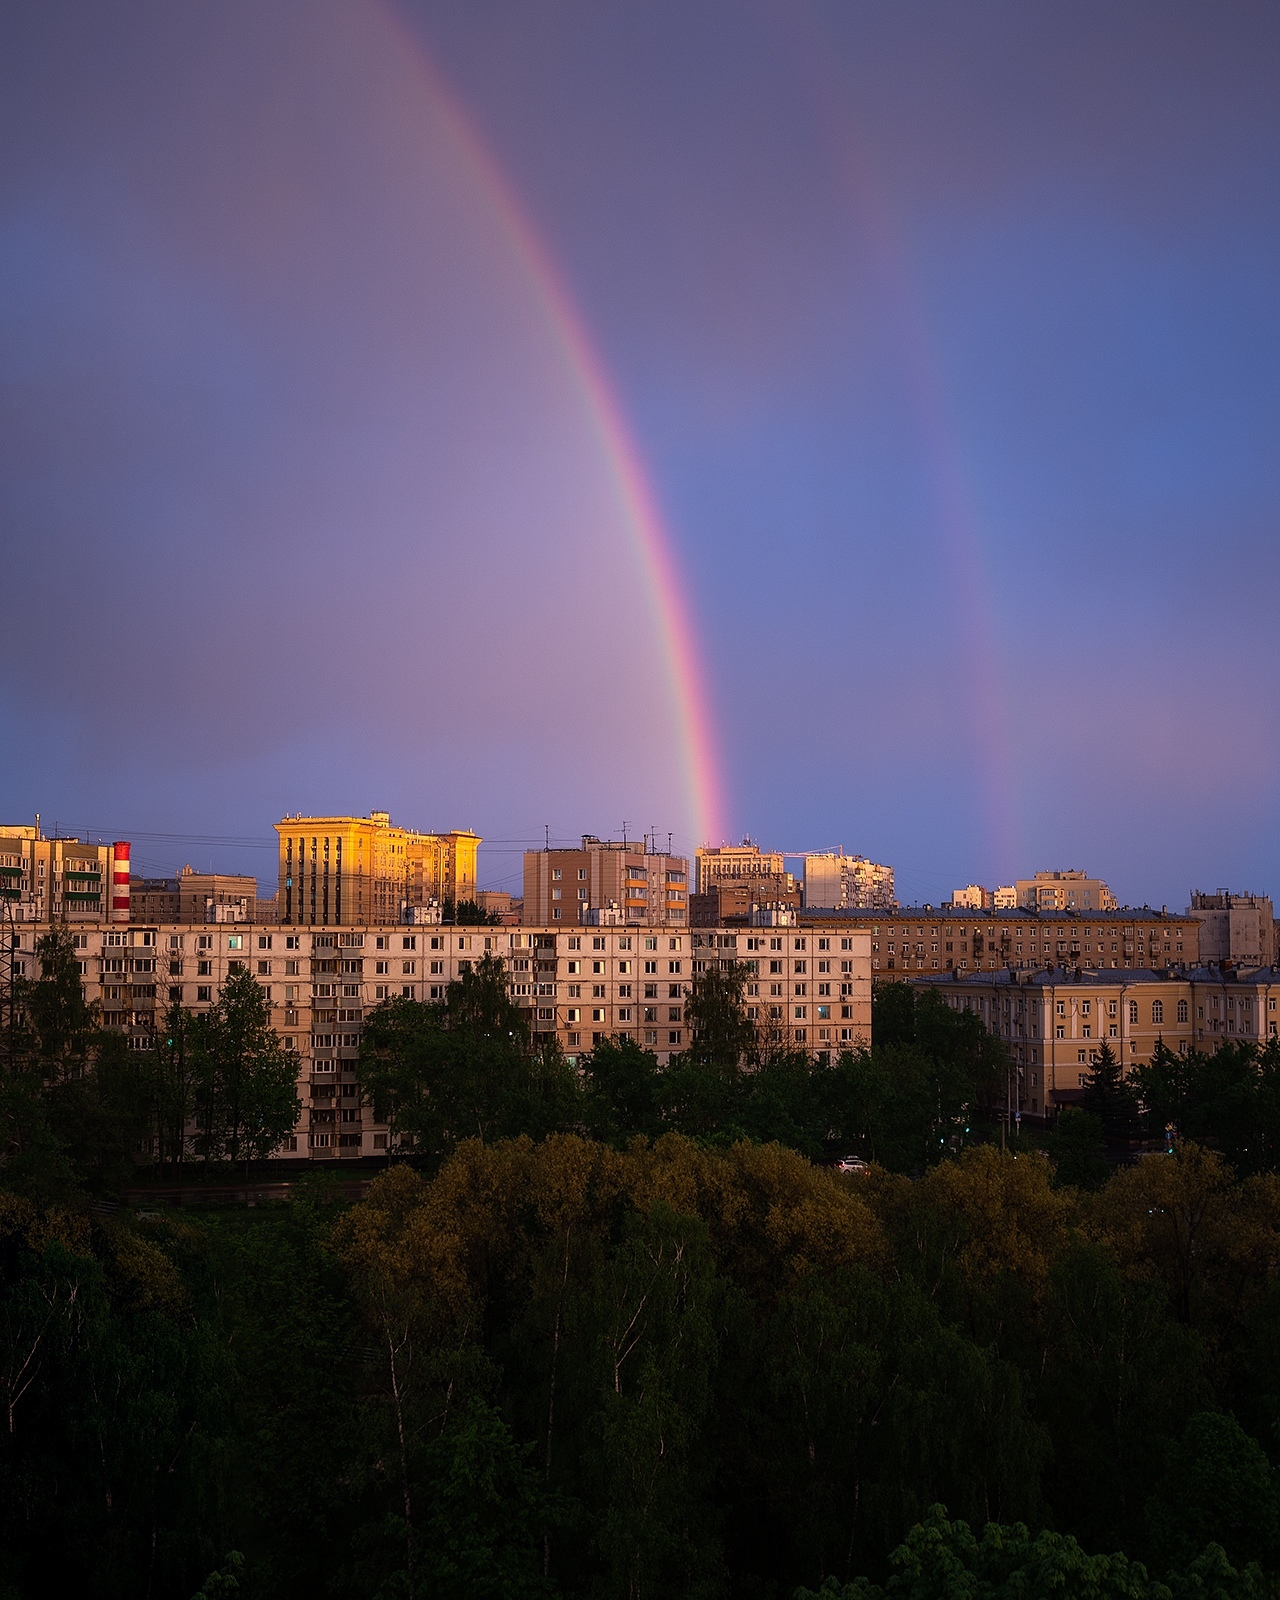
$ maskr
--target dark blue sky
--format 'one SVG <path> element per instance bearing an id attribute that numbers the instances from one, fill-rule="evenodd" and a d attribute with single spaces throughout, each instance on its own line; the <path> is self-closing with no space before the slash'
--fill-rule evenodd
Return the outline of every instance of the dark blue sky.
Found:
<path id="1" fill-rule="evenodd" d="M 660 649 L 606 467 L 525 273 L 413 56 L 413 36 L 430 52 L 544 237 L 599 349 L 671 527 L 705 661 L 731 828 L 788 849 L 845 846 L 894 863 L 903 897 L 937 899 L 958 884 L 1077 864 L 1107 877 L 1123 899 L 1182 905 L 1191 886 L 1280 889 L 1277 591 L 1280 518 L 1280 12 L 1266 5 L 706 5 L 281 3 L 11 7 L 0 22 L 0 498 L 7 622 L 0 640 L 0 810 L 116 832 L 259 837 L 284 810 L 389 808 L 417 826 L 468 824 L 497 840 L 653 825 L 695 842 Z M 190 856 L 269 871 L 264 851 L 152 841 L 138 847 L 158 872 Z M 515 845 L 486 853 L 490 882 L 516 869 Z"/>

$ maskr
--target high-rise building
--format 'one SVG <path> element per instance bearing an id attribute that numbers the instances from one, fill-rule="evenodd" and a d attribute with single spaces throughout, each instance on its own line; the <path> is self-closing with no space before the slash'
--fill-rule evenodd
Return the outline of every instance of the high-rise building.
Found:
<path id="1" fill-rule="evenodd" d="M 549 849 L 525 852 L 522 923 L 528 926 L 573 925 L 689 925 L 689 864 L 687 858 L 667 853 L 627 842 L 605 841 L 584 834 L 580 849 Z"/>
<path id="2" fill-rule="evenodd" d="M 46 921 L 129 920 L 130 843 L 119 841 L 109 844 L 96 844 L 74 838 L 46 838 L 37 825 L 0 825 L 0 907 L 9 920 L 27 922 Z"/>
<path id="3" fill-rule="evenodd" d="M 1247 893 L 1237 894 L 1221 889 L 1213 894 L 1192 892 L 1188 915 L 1200 922 L 1199 951 L 1201 960 L 1215 963 L 1230 962 L 1238 966 L 1271 966 L 1276 958 L 1276 931 L 1271 897 Z"/>
<path id="4" fill-rule="evenodd" d="M 393 826 L 388 813 L 375 811 L 367 817 L 287 817 L 275 825 L 279 840 L 279 879 L 276 913 L 280 923 L 313 926 L 348 926 L 373 922 L 395 922 L 414 909 L 475 898 L 476 860 L 480 837 L 468 829 L 433 835 Z"/>
<path id="5" fill-rule="evenodd" d="M 841 851 L 805 855 L 804 897 L 806 909 L 890 909 L 896 905 L 893 868 L 871 862 L 861 856 L 847 856 Z"/>

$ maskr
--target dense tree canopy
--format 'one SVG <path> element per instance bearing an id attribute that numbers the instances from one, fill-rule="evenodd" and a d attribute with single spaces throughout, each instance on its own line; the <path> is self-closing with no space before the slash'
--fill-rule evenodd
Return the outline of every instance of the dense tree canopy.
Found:
<path id="1" fill-rule="evenodd" d="M 1280 1579 L 1280 1180 L 1265 1142 L 1247 1134 L 1241 1098 L 1265 1121 L 1269 1052 L 1242 1052 L 1216 1064 L 1158 1054 L 1120 1118 L 1179 1123 L 1174 1149 L 1116 1164 L 1115 1082 L 1102 1064 L 1093 1109 L 1065 1115 L 1041 1152 L 1025 1135 L 1003 1151 L 983 1135 L 983 1109 L 1000 1105 L 1008 1059 L 972 1018 L 895 985 L 877 993 L 875 1049 L 815 1061 L 745 1026 L 740 972 L 720 968 L 691 1003 L 692 1047 L 665 1067 L 632 1043 L 609 1042 L 571 1063 L 526 1034 L 496 963 L 480 963 L 435 1007 L 393 1000 L 367 1020 L 362 1088 L 412 1144 L 354 1205 L 320 1172 L 297 1183 L 287 1204 L 249 1207 L 116 1206 L 123 1177 L 266 1150 L 295 1116 L 293 1078 L 248 981 L 231 983 L 205 1018 L 171 1010 L 150 1051 L 129 1051 L 98 1026 L 56 936 L 18 1006 L 0 1084 L 0 1596 L 399 1600 L 402 1596 L 787 1599 L 798 1591 L 846 1596 L 1260 1598 Z M 871 1167 L 845 1176 L 824 1158 L 857 1151 Z"/>

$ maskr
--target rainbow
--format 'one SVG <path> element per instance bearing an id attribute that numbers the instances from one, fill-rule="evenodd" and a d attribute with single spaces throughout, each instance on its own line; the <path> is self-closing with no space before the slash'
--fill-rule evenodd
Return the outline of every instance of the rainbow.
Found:
<path id="1" fill-rule="evenodd" d="M 416 67 L 425 90 L 465 168 L 493 211 L 533 292 L 533 297 L 585 407 L 586 414 L 615 486 L 645 578 L 678 725 L 689 816 L 697 844 L 721 838 L 724 812 L 718 745 L 714 737 L 702 663 L 673 544 L 626 419 L 580 311 L 541 236 L 470 115 L 437 66 L 421 38 L 391 0 L 373 0 Z"/>

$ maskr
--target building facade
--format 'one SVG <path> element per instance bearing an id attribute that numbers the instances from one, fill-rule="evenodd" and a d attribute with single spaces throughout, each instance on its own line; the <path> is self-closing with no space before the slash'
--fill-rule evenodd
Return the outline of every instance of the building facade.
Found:
<path id="1" fill-rule="evenodd" d="M 527 926 L 650 925 L 687 927 L 689 922 L 689 860 L 632 843 L 601 840 L 585 834 L 578 849 L 548 849 L 525 852 L 521 922 Z"/>
<path id="2" fill-rule="evenodd" d="M 130 882 L 130 919 L 136 922 L 180 922 L 190 924 L 226 921 L 246 923 L 275 920 L 274 897 L 267 902 L 259 897 L 257 880 L 251 875 L 200 873 L 188 865 L 174 878 L 132 878 Z"/>
<path id="3" fill-rule="evenodd" d="M 1213 894 L 1192 892 L 1188 914 L 1198 922 L 1200 959 L 1205 962 L 1229 962 L 1241 966 L 1271 966 L 1276 960 L 1276 930 L 1271 897 L 1220 890 Z"/>
<path id="4" fill-rule="evenodd" d="M 949 907 L 901 908 L 892 912 L 804 913 L 814 926 L 827 922 L 865 927 L 871 934 L 872 973 L 878 978 L 950 971 L 1041 970 L 1048 964 L 1093 970 L 1195 965 L 1199 961 L 1198 922 L 1189 915 L 1130 908 L 1107 912 L 1033 912 L 1019 909 L 978 911 Z"/>
<path id="5" fill-rule="evenodd" d="M 1184 972 L 1118 970 L 1019 974 L 1006 971 L 918 977 L 911 981 L 931 987 L 952 1009 L 976 1012 L 986 1028 L 1006 1043 L 1016 1077 L 1013 1107 L 1037 1117 L 1079 1102 L 1102 1041 L 1109 1043 L 1125 1075 L 1150 1060 L 1158 1041 L 1179 1054 L 1193 1049 L 1210 1054 L 1226 1043 L 1264 1044 L 1276 1035 L 1280 1011 L 1280 972 L 1271 967 L 1246 974 L 1225 973 L 1216 968 L 1193 968 Z"/>
<path id="6" fill-rule="evenodd" d="M 757 903 L 765 903 L 781 893 L 796 888 L 794 877 L 786 872 L 784 856 L 778 852 L 765 852 L 752 840 L 745 838 L 738 844 L 698 847 L 695 853 L 694 893 L 704 894 L 717 887 L 745 887 L 754 894 Z"/>
<path id="7" fill-rule="evenodd" d="M 385 1153 L 389 1133 L 361 1100 L 356 1073 L 363 1019 L 378 1003 L 399 995 L 426 1002 L 443 1000 L 448 985 L 487 955 L 504 962 L 512 998 L 525 1012 L 533 1034 L 554 1036 L 571 1060 L 607 1039 L 629 1039 L 656 1054 L 661 1064 L 690 1043 L 685 1004 L 692 981 L 712 964 L 745 963 L 747 1012 L 760 1028 L 795 1048 L 821 1054 L 856 1048 L 871 1038 L 871 976 L 868 935 L 855 929 L 820 932 L 800 928 L 752 933 L 724 929 L 690 933 L 667 924 L 626 928 L 404 926 L 399 923 L 322 930 L 285 925 L 123 926 L 102 923 L 72 930 L 86 998 L 100 1006 L 103 1023 L 127 1035 L 132 1049 L 148 1051 L 169 1004 L 206 1012 L 232 973 L 248 972 L 265 988 L 275 1028 L 298 1061 L 299 1125 L 281 1156 L 350 1157 Z M 16 932 L 15 977 L 35 977 L 36 942 L 48 926 L 24 928 Z"/>
<path id="8" fill-rule="evenodd" d="M 96 844 L 74 838 L 45 838 L 38 825 L 0 825 L 0 917 L 11 922 L 64 921 L 74 923 L 104 919 L 129 920 L 130 843 Z"/>
<path id="9" fill-rule="evenodd" d="M 397 922 L 406 910 L 474 899 L 479 836 L 467 829 L 428 835 L 393 826 L 387 812 L 374 812 L 367 817 L 287 817 L 275 825 L 279 841 L 279 866 L 276 914 L 281 924 L 304 926 L 359 926 L 375 921 Z"/>
<path id="10" fill-rule="evenodd" d="M 849 857 L 840 851 L 805 855 L 804 860 L 804 902 L 806 909 L 891 909 L 896 906 L 893 869 L 858 856 Z"/>

